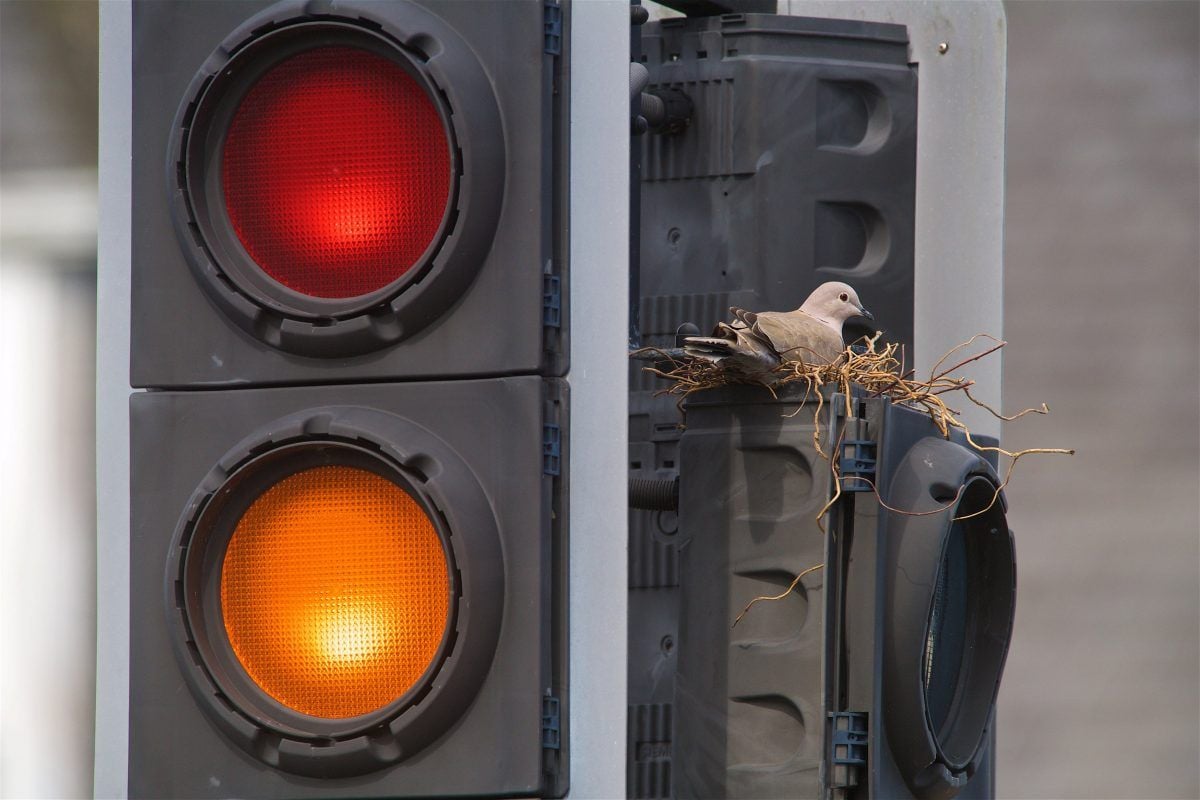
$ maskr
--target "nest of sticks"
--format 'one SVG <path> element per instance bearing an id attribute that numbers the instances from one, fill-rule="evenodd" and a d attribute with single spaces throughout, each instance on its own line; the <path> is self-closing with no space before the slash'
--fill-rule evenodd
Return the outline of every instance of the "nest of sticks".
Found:
<path id="1" fill-rule="evenodd" d="M 687 397 L 697 392 L 733 385 L 759 384 L 773 393 L 792 385 L 804 386 L 802 408 L 810 397 L 816 400 L 814 415 L 814 448 L 830 465 L 834 491 L 827 504 L 819 511 L 816 522 L 824 533 L 824 515 L 841 497 L 844 479 L 865 480 L 882 507 L 891 513 L 915 515 L 937 514 L 958 505 L 959 495 L 942 507 L 931 511 L 917 512 L 890 507 L 879 494 L 878 488 L 863 476 L 840 476 L 838 460 L 830 454 L 840 452 L 840 442 L 827 449 L 822 445 L 821 417 L 827 388 L 845 396 L 847 417 L 854 417 L 851 402 L 853 385 L 860 387 L 867 397 L 879 397 L 926 413 L 942 435 L 948 439 L 953 429 L 959 429 L 970 446 L 981 452 L 994 452 L 1007 460 L 1007 466 L 990 505 L 970 516 L 986 513 L 1010 481 L 1015 465 L 1022 457 L 1033 454 L 1074 454 L 1074 450 L 1059 448 L 1035 448 L 1013 451 L 979 442 L 960 418 L 961 412 L 949 404 L 959 398 L 979 407 L 1006 423 L 1031 414 L 1049 414 L 1046 404 L 1006 416 L 972 394 L 973 381 L 958 373 L 961 369 L 1002 349 L 1007 343 L 986 334 L 979 334 L 951 349 L 934 365 L 927 379 L 920 379 L 906 366 L 902 349 L 896 343 L 880 344 L 880 334 L 860 340 L 862 346 L 849 348 L 832 364 L 786 361 L 754 383 L 711 362 L 648 347 L 636 352 L 639 357 L 657 356 L 656 365 L 644 368 L 670 383 L 659 393 L 678 397 L 681 410 Z M 824 566 L 816 565 L 801 572 L 787 589 L 779 595 L 754 598 L 734 621 L 734 626 L 756 602 L 782 599 L 790 593 L 804 576 Z M 966 356 L 981 339 L 988 344 L 983 350 Z"/>
<path id="2" fill-rule="evenodd" d="M 961 397 L 1003 421 L 1012 421 L 1030 414 L 1046 414 L 1050 411 L 1045 404 L 1009 415 L 1002 414 L 972 394 L 975 381 L 957 374 L 959 370 L 1002 349 L 1007 343 L 987 334 L 978 334 L 948 351 L 934 366 L 928 379 L 917 378 L 906 366 L 900 346 L 895 343 L 879 344 L 880 334 L 862 339 L 861 347 L 848 347 L 835 363 L 808 363 L 801 361 L 785 361 L 756 383 L 774 394 L 785 386 L 800 385 L 806 390 L 801 403 L 816 397 L 818 416 L 824 404 L 823 388 L 832 387 L 848 399 L 852 396 L 852 386 L 858 386 L 870 397 L 878 397 L 925 412 L 943 436 L 949 437 L 951 429 L 960 429 L 972 447 L 980 451 L 994 451 L 1015 461 L 1025 455 L 1035 453 L 1074 454 L 1073 449 L 1039 448 L 1012 452 L 978 443 L 960 417 L 962 413 L 947 403 L 948 398 Z M 660 393 L 679 397 L 680 408 L 687 397 L 697 392 L 733 385 L 747 385 L 746 379 L 706 360 L 678 356 L 655 348 L 643 348 L 637 355 L 659 355 L 656 365 L 644 369 L 670 382 Z M 991 343 L 985 349 L 945 366 L 951 359 L 969 349 L 980 339 Z M 830 458 L 821 445 L 819 425 L 816 431 L 816 448 L 821 457 Z"/>

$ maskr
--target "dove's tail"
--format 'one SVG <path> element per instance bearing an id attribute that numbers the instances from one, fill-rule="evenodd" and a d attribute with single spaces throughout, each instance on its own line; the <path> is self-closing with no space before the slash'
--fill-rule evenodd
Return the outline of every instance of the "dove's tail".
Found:
<path id="1" fill-rule="evenodd" d="M 684 343 L 684 353 L 688 356 L 715 364 L 730 373 L 752 379 L 759 380 L 779 364 L 779 357 L 754 339 L 741 336 L 730 339 L 715 337 L 688 337 Z"/>
<path id="2" fill-rule="evenodd" d="M 736 341 L 713 337 L 688 337 L 684 342 L 683 352 L 688 356 L 720 364 L 722 360 L 738 353 Z"/>

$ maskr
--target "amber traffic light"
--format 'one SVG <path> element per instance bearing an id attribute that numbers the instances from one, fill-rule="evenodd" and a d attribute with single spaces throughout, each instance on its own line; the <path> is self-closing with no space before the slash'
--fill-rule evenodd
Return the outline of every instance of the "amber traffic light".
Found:
<path id="1" fill-rule="evenodd" d="M 316 717 L 345 718 L 373 712 L 410 691 L 432 665 L 447 629 L 450 587 L 444 547 L 428 515 L 408 493 L 384 477 L 356 467 L 321 466 L 293 474 L 271 486 L 254 500 L 236 525 L 221 563 L 220 597 L 225 632 L 241 666 L 266 694 L 291 709 Z"/>

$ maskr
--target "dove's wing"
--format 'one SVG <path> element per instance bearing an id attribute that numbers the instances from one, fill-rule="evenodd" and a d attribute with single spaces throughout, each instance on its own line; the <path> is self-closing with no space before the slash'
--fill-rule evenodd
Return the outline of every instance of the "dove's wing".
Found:
<path id="1" fill-rule="evenodd" d="M 757 317 L 756 313 L 737 307 L 730 307 L 729 311 L 734 320 L 733 327 L 751 327 L 755 324 Z"/>
<path id="2" fill-rule="evenodd" d="M 747 378 L 759 380 L 780 364 L 780 358 L 771 346 L 761 335 L 746 327 L 736 327 L 719 322 L 713 337 L 687 337 L 684 342 L 684 352 L 689 356 L 719 364 L 726 369 Z"/>
<path id="3" fill-rule="evenodd" d="M 841 335 L 825 322 L 802 311 L 787 312 L 761 312 L 757 314 L 752 329 L 766 339 L 785 361 L 798 361 L 824 363 L 831 363 L 839 357 L 844 348 Z"/>
<path id="4" fill-rule="evenodd" d="M 717 364 L 731 372 L 752 380 L 762 380 L 783 361 L 802 361 L 808 363 L 832 363 L 838 359 L 843 350 L 841 333 L 828 323 L 803 311 L 783 312 L 751 312 L 735 307 L 729 310 L 734 320 L 730 323 L 718 322 L 711 337 L 687 337 L 684 343 L 684 353 L 688 356 Z"/>

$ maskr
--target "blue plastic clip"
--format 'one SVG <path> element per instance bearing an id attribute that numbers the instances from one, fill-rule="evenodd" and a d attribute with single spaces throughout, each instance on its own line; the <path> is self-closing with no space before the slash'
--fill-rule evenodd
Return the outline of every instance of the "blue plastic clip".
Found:
<path id="1" fill-rule="evenodd" d="M 543 474 L 553 476 L 559 476 L 561 471 L 561 430 L 557 424 L 547 423 L 543 425 L 543 441 L 542 445 L 543 455 Z"/>
<path id="2" fill-rule="evenodd" d="M 559 699 L 548 695 L 542 698 L 542 748 L 560 750 L 561 742 Z"/>
<path id="3" fill-rule="evenodd" d="M 877 442 L 870 440 L 853 439 L 843 441 L 839 462 L 839 473 L 843 481 L 842 490 L 848 492 L 858 492 L 871 491 L 875 481 L 877 457 Z"/>
<path id="4" fill-rule="evenodd" d="M 562 42 L 562 9 L 557 3 L 547 0 L 544 4 L 544 34 L 545 40 L 544 53 L 557 56 L 561 54 Z"/>

